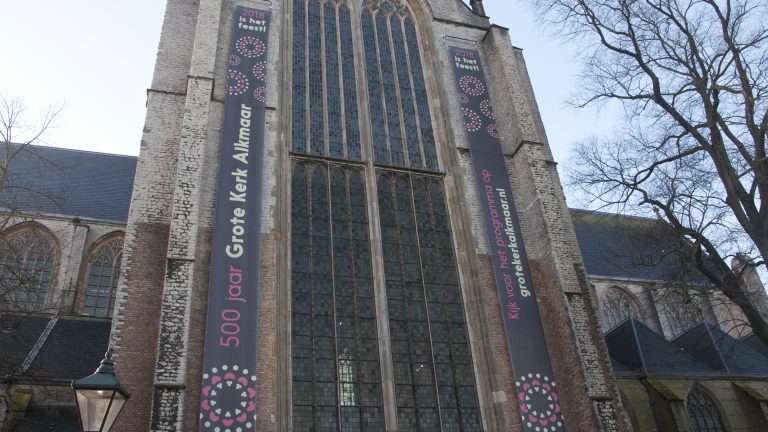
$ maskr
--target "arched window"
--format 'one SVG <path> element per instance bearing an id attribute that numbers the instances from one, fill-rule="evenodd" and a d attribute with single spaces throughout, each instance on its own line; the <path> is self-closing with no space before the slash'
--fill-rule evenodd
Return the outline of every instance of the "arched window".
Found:
<path id="1" fill-rule="evenodd" d="M 369 96 L 369 107 L 372 126 L 375 163 L 431 170 L 438 170 L 434 134 L 416 29 L 410 12 L 404 2 L 397 0 L 365 0 L 363 4 L 362 23 L 366 71 Z"/>
<path id="2" fill-rule="evenodd" d="M 438 170 L 435 136 L 417 30 L 412 11 L 404 0 L 292 0 L 291 136 L 291 318 L 291 423 L 294 431 L 355 431 L 395 429 L 400 431 L 473 432 L 482 428 L 472 357 L 446 199 L 442 177 L 426 174 Z M 383 268 L 383 283 L 375 292 L 386 295 L 386 311 L 376 307 L 373 268 L 376 260 Z M 396 424 L 385 425 L 384 405 L 397 409 Z M 389 339 L 380 339 L 378 333 L 383 321 L 389 322 Z M 383 256 L 372 256 L 371 249 L 375 237 L 383 249 Z M 393 392 L 384 392 L 382 377 L 394 385 Z M 372 158 L 376 168 L 358 162 Z"/>
<path id="3" fill-rule="evenodd" d="M 636 416 L 633 408 L 629 400 L 624 393 L 620 391 L 620 397 L 629 417 L 630 422 L 629 426 L 630 426 L 629 432 L 635 432 L 640 430 L 637 424 Z"/>
<path id="4" fill-rule="evenodd" d="M 34 226 L 27 226 L 22 228 L 13 230 L 0 238 L 0 309 L 7 310 L 30 312 L 39 312 L 44 310 L 47 295 L 52 285 L 56 261 L 56 248 L 54 240 L 40 229 Z"/>
<path id="5" fill-rule="evenodd" d="M 702 321 L 703 317 L 701 312 L 692 295 L 684 296 L 681 292 L 669 290 L 662 295 L 657 303 L 660 314 L 666 322 L 667 336 L 672 338 L 684 332 L 696 324 Z"/>
<path id="6" fill-rule="evenodd" d="M 626 319 L 631 316 L 636 318 L 642 321 L 641 308 L 633 295 L 620 288 L 612 287 L 605 291 L 603 298 L 602 311 L 604 330 L 608 331 Z"/>
<path id="7" fill-rule="evenodd" d="M 114 310 L 115 296 L 121 264 L 123 247 L 123 238 L 115 238 L 100 245 L 89 257 L 85 292 L 82 311 L 83 315 L 105 318 L 111 317 Z"/>
<path id="8" fill-rule="evenodd" d="M 361 146 L 353 47 L 352 22 L 349 7 L 344 0 L 293 0 L 292 108 L 292 152 L 344 159 L 361 160 Z"/>
<path id="9" fill-rule="evenodd" d="M 688 412 L 689 418 L 693 432 L 727 432 L 721 412 L 716 402 L 702 386 L 696 384 L 690 392 L 687 398 Z"/>

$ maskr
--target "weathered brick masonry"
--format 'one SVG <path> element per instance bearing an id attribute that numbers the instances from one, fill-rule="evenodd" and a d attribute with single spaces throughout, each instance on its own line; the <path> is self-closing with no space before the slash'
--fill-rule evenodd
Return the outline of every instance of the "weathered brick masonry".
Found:
<path id="1" fill-rule="evenodd" d="M 269 47 L 260 284 L 257 431 L 291 431 L 289 218 L 290 214 L 290 93 L 291 1 L 169 0 L 151 89 L 148 93 L 147 115 L 126 236 L 124 274 L 120 284 L 112 335 L 120 379 L 133 394 L 115 430 L 196 431 L 213 222 L 231 17 L 235 4 L 272 11 Z M 417 23 L 436 139 L 445 185 L 484 429 L 488 431 L 521 431 L 513 374 L 474 179 L 458 98 L 453 89 L 448 46 L 466 44 L 481 52 L 529 257 L 546 335 L 569 431 L 624 431 L 625 418 L 595 311 L 596 304 L 585 277 L 576 239 L 520 50 L 513 47 L 505 29 L 489 25 L 488 18 L 475 14 L 458 0 L 407 0 Z M 379 322 L 382 379 L 387 430 L 397 430 L 388 323 L 383 318 Z M 379 313 L 387 314 L 378 220 L 372 216 L 370 237 Z M 366 112 L 361 112 L 363 155 L 370 154 L 371 131 Z M 374 163 L 364 157 L 368 196 L 376 196 Z M 368 198 L 368 213 L 378 213 L 377 200 Z M 362 54 L 354 62 L 360 78 L 364 74 Z M 365 83 L 358 79 L 358 93 L 365 99 Z M 352 14 L 359 13 L 359 1 L 351 5 Z"/>

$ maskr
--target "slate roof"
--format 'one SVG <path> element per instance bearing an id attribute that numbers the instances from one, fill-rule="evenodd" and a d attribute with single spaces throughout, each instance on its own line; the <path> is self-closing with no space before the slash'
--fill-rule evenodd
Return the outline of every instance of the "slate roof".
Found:
<path id="1" fill-rule="evenodd" d="M 628 375 L 628 371 L 635 374 L 640 373 L 663 376 L 682 375 L 686 376 L 705 375 L 712 375 L 716 370 L 701 362 L 681 348 L 671 343 L 650 329 L 634 318 L 629 318 L 606 334 L 605 338 L 611 358 L 622 365 L 625 370 L 615 369 L 616 376 Z"/>
<path id="2" fill-rule="evenodd" d="M 705 321 L 696 325 L 677 337 L 672 342 L 693 355 L 698 359 L 712 368 L 729 374 L 751 376 L 749 375 L 768 376 L 768 359 L 747 345 L 730 336 L 717 327 Z"/>
<path id="3" fill-rule="evenodd" d="M 654 219 L 627 216 L 583 210 L 571 209 L 571 215 L 588 276 L 623 280 L 672 281 L 679 280 L 682 268 L 679 259 L 673 254 L 664 254 L 664 250 L 669 250 L 677 246 L 673 243 L 676 236 L 666 225 Z M 690 278 L 692 282 L 707 283 L 706 277 L 695 271 Z"/>
<path id="4" fill-rule="evenodd" d="M 759 353 L 768 358 L 768 348 L 756 335 L 752 334 L 742 339 L 741 338 L 741 342 L 747 345 Z"/>
<path id="5" fill-rule="evenodd" d="M 73 406 L 69 407 L 31 406 L 25 411 L 25 417 L 14 427 L 14 432 L 81 432 L 81 428 L 79 422 L 77 408 Z"/>
<path id="6" fill-rule="evenodd" d="M 59 317 L 39 350 L 34 354 L 33 348 L 53 316 L 23 315 L 7 315 L 0 315 L 0 325 L 4 330 L 0 342 L 2 350 L 0 375 L 7 374 L 23 378 L 60 379 L 67 380 L 78 379 L 93 373 L 103 358 L 107 348 L 111 324 L 109 320 L 72 317 Z M 19 369 L 32 351 L 33 360 L 29 368 L 21 374 Z"/>
<path id="7" fill-rule="evenodd" d="M 136 157 L 41 146 L 28 146 L 21 148 L 16 145 L 10 145 L 11 150 L 18 151 L 10 162 L 8 179 L 3 187 L 2 207 L 38 213 L 58 214 L 86 219 L 105 220 L 126 223 L 137 161 Z M 5 195 L 6 191 L 10 192 L 10 196 Z"/>

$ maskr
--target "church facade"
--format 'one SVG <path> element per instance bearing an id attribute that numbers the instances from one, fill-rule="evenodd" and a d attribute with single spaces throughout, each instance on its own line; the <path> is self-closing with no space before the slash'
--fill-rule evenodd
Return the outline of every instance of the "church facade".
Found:
<path id="1" fill-rule="evenodd" d="M 478 0 L 470 7 L 457 0 L 276 0 L 270 1 L 168 0 L 125 236 L 123 267 L 114 311 L 111 340 L 120 379 L 133 394 L 115 426 L 119 430 L 400 431 L 625 430 L 629 425 L 615 380 L 578 244 L 520 50 L 512 46 L 506 29 L 492 25 Z"/>

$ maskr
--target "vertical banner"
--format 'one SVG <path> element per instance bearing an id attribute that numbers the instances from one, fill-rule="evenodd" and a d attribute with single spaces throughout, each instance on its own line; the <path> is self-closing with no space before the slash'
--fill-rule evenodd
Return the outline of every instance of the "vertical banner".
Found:
<path id="1" fill-rule="evenodd" d="M 266 81 L 268 32 L 270 19 L 269 12 L 241 7 L 236 7 L 234 17 L 229 59 L 216 208 L 211 260 L 200 413 L 200 431 L 232 432 L 255 431 L 259 293 L 259 267 Z"/>
<path id="2" fill-rule="evenodd" d="M 496 283 L 510 355 L 516 380 L 516 395 L 522 415 L 522 422 L 526 431 L 535 432 L 559 432 L 565 430 L 558 394 L 548 353 L 532 280 L 511 190 L 504 157 L 478 51 L 451 47 L 450 51 L 463 118 L 464 126 L 468 139 L 474 167 L 474 172 L 491 252 Z"/>

